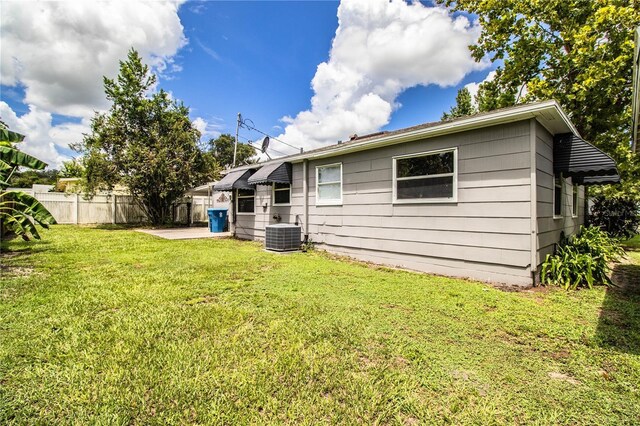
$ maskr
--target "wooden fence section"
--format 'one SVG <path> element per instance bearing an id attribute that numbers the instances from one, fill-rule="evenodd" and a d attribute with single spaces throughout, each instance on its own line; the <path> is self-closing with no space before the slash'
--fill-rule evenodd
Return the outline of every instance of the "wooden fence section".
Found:
<path id="1" fill-rule="evenodd" d="M 90 199 L 84 199 L 81 194 L 71 194 L 52 192 L 36 193 L 32 195 L 41 202 L 51 213 L 59 224 L 135 224 L 145 222 L 146 218 L 143 210 L 134 202 L 133 197 L 126 195 L 97 195 Z M 208 221 L 207 208 L 229 208 L 228 196 L 226 200 L 218 193 L 212 197 L 200 196 L 190 197 L 190 202 L 183 202 L 177 205 L 174 212 L 176 222 L 185 224 L 197 222 L 204 222 Z"/>

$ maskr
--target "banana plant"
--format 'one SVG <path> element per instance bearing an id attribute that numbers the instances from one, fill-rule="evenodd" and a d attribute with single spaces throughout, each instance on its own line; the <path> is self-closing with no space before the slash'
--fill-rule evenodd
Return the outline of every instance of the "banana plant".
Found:
<path id="1" fill-rule="evenodd" d="M 0 222 L 2 225 L 3 236 L 10 232 L 27 240 L 31 236 L 36 239 L 41 239 L 35 223 L 46 229 L 51 225 L 56 223 L 55 219 L 47 209 L 36 199 L 30 195 L 20 191 L 8 191 L 0 193 Z"/>
<path id="2" fill-rule="evenodd" d="M 3 189 L 9 186 L 8 181 L 15 170 L 19 167 L 25 167 L 37 170 L 41 170 L 45 168 L 47 164 L 19 150 L 12 146 L 0 145 L 0 184 L 3 188 Z"/>
<path id="3" fill-rule="evenodd" d="M 27 240 L 31 238 L 40 239 L 36 223 L 46 229 L 51 225 L 56 223 L 55 219 L 47 209 L 35 198 L 21 191 L 6 191 L 12 174 L 20 167 L 24 167 L 39 170 L 44 169 L 48 164 L 19 150 L 13 144 L 20 142 L 24 139 L 24 135 L 11 131 L 0 124 L 0 235 L 4 238 L 13 234 Z"/>

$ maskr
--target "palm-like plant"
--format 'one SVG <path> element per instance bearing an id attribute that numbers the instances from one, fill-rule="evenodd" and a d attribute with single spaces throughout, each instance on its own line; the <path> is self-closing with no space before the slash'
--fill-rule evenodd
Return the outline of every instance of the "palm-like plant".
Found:
<path id="1" fill-rule="evenodd" d="M 0 122 L 0 235 L 4 238 L 13 234 L 27 240 L 31 237 L 40 239 L 36 223 L 45 228 L 57 222 L 47 209 L 35 198 L 21 191 L 5 191 L 9 185 L 8 181 L 16 170 L 20 167 L 25 167 L 38 170 L 44 169 L 47 164 L 17 149 L 14 144 L 22 141 L 25 136 L 7 129 L 4 123 Z"/>

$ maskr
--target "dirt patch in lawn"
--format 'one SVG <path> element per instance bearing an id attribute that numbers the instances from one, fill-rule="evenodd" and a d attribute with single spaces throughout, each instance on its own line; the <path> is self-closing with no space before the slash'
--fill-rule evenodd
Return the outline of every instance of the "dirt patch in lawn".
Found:
<path id="1" fill-rule="evenodd" d="M 625 353 L 640 354 L 640 334 L 636 332 L 640 327 L 640 264 L 630 256 L 621 262 L 614 265 L 611 277 L 615 286 L 607 289 L 601 309 L 595 338 L 599 346 Z"/>
<path id="2" fill-rule="evenodd" d="M 640 265 L 636 264 L 629 258 L 625 258 L 620 262 L 614 265 L 611 277 L 613 283 L 617 286 L 617 290 L 625 293 L 636 294 L 636 295 L 640 294 Z"/>
<path id="3" fill-rule="evenodd" d="M 26 253 L 22 251 L 3 251 L 0 255 L 0 275 L 2 278 L 25 277 L 32 275 L 34 268 L 30 266 L 24 266 L 14 265 L 8 264 L 10 260 L 19 257 L 24 256 Z"/>

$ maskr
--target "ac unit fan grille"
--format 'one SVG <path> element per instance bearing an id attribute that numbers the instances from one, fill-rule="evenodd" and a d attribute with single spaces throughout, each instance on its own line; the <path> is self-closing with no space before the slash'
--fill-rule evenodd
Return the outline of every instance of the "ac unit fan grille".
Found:
<path id="1" fill-rule="evenodd" d="M 301 228 L 298 226 L 286 224 L 278 224 L 276 225 L 270 225 L 266 227 L 265 243 L 265 247 L 267 250 L 280 251 L 292 251 L 300 249 L 301 237 Z"/>

